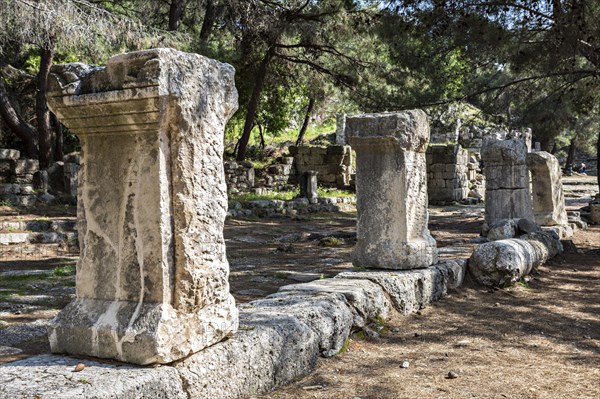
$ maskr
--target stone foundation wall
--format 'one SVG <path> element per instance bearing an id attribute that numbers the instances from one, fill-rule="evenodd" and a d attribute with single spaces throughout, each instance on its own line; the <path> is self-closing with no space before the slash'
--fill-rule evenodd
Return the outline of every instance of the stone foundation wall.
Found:
<path id="1" fill-rule="evenodd" d="M 239 163 L 235 161 L 225 161 L 224 166 L 225 178 L 227 186 L 228 192 L 231 193 L 246 192 L 251 190 L 255 184 L 255 170 L 252 162 L 246 161 Z"/>
<path id="2" fill-rule="evenodd" d="M 33 184 L 34 174 L 39 170 L 39 164 L 37 160 L 29 159 L 22 159 L 19 151 L 8 149 L 0 149 L 0 201 L 20 206 L 33 206 L 37 200 L 35 189 Z"/>
<path id="3" fill-rule="evenodd" d="M 259 171 L 258 172 L 259 177 L 257 186 L 267 190 L 285 191 L 289 191 L 294 189 L 297 183 L 296 170 L 293 157 L 279 157 L 276 164 L 271 165 Z"/>
<path id="4" fill-rule="evenodd" d="M 229 203 L 228 217 L 294 217 L 304 214 L 322 212 L 338 212 L 352 209 L 356 202 L 356 197 L 325 197 L 321 198 L 297 198 L 289 201 L 277 200 L 255 200 L 243 202 L 233 201 Z"/>
<path id="5" fill-rule="evenodd" d="M 427 161 L 428 193 L 429 203 L 434 204 L 456 201 L 461 201 L 467 198 L 469 193 L 469 176 L 470 172 L 468 151 L 456 144 L 444 145 L 446 146 L 436 145 L 431 146 L 427 149 L 426 156 Z"/>
<path id="6" fill-rule="evenodd" d="M 313 170 L 318 172 L 318 183 L 323 186 L 340 188 L 349 186 L 353 171 L 352 152 L 350 146 L 338 145 L 330 146 L 289 146 L 290 153 L 294 158 L 294 165 L 297 175 Z"/>

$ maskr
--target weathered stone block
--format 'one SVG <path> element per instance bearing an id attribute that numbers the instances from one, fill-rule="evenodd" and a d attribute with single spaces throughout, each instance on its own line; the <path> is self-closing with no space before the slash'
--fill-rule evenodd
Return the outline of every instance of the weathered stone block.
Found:
<path id="1" fill-rule="evenodd" d="M 20 153 L 18 150 L 10 149 L 0 149 L 0 160 L 16 160 L 20 158 Z"/>
<path id="2" fill-rule="evenodd" d="M 336 130 L 335 134 L 336 140 L 336 144 L 341 145 L 345 145 L 347 144 L 347 140 L 345 132 L 346 116 L 346 114 L 342 113 L 343 114 L 338 114 L 336 117 Z"/>
<path id="3" fill-rule="evenodd" d="M 171 362 L 218 342 L 237 328 L 237 309 L 229 292 L 228 269 L 223 236 L 223 223 L 228 209 L 222 157 L 224 125 L 237 108 L 237 94 L 234 84 L 232 67 L 201 56 L 168 49 L 155 49 L 118 55 L 109 59 L 107 67 L 88 73 L 78 82 L 69 83 L 61 74 L 65 67 L 55 66 L 49 94 L 49 105 L 63 123 L 80 137 L 82 152 L 78 198 L 78 228 L 82 255 L 77 266 L 77 299 L 67 306 L 52 322 L 49 332 L 52 351 L 104 357 L 142 364 Z"/>
<path id="4" fill-rule="evenodd" d="M 350 281 L 335 278 L 335 279 L 316 280 L 308 283 L 287 285 L 279 288 L 279 292 L 296 292 L 325 293 L 342 294 L 353 307 L 356 311 L 354 323 L 357 326 L 364 326 L 366 322 L 376 320 L 381 317 L 387 317 L 390 310 L 390 306 L 381 287 L 374 283 L 365 279 L 361 279 Z"/>
<path id="5" fill-rule="evenodd" d="M 31 159 L 18 159 L 14 161 L 14 169 L 13 171 L 15 175 L 20 175 L 33 174 L 39 170 L 39 161 Z"/>
<path id="6" fill-rule="evenodd" d="M 532 191 L 534 216 L 537 223 L 544 226 L 557 225 L 567 225 L 567 217 L 563 192 L 561 178 L 561 169 L 559 161 L 551 154 L 539 151 L 527 154 L 527 164 L 532 176 Z"/>
<path id="7" fill-rule="evenodd" d="M 484 171 L 486 179 L 486 188 L 490 190 L 505 189 L 520 189 L 529 187 L 529 174 L 526 167 L 516 167 L 512 165 L 497 165 L 493 164 L 484 166 Z"/>
<path id="8" fill-rule="evenodd" d="M 357 226 L 357 244 L 353 253 L 353 263 L 358 266 L 367 267 L 397 269 L 410 269 L 426 267 L 436 262 L 437 256 L 435 241 L 431 236 L 427 227 L 428 216 L 427 203 L 426 163 L 425 154 L 429 137 L 429 129 L 426 115 L 421 109 L 396 113 L 359 115 L 346 118 L 346 130 L 350 144 L 357 152 L 357 173 L 356 177 L 358 217 Z"/>
<path id="9" fill-rule="evenodd" d="M 489 190 L 486 186 L 485 201 L 485 207 L 486 211 L 485 218 L 489 224 L 501 219 L 518 219 L 525 218 L 530 220 L 534 220 L 533 215 L 533 211 L 531 207 L 531 196 L 528 188 L 518 189 L 510 190 L 512 189 Z"/>
<path id="10" fill-rule="evenodd" d="M 149 368 L 133 367 L 128 365 L 101 363 L 89 359 L 85 360 L 85 368 L 76 374 L 72 372 L 78 360 L 70 358 L 48 355 L 44 355 L 25 359 L 11 363 L 0 365 L 0 378 L 4 383 L 0 385 L 0 398 L 17 398 L 28 397 L 74 399 L 86 398 L 93 399 L 126 398 L 136 399 L 147 398 L 164 398 L 183 399 L 188 398 L 183 389 L 180 378 L 176 369 L 172 367 Z"/>
<path id="11" fill-rule="evenodd" d="M 591 203 L 590 206 L 590 223 L 595 224 L 600 224 L 600 203 Z"/>
<path id="12" fill-rule="evenodd" d="M 485 221 L 490 225 L 501 219 L 524 219 L 534 220 L 532 202 L 529 187 L 528 169 L 526 165 L 527 143 L 522 139 L 497 140 L 489 139 L 484 142 L 482 150 L 482 158 L 484 165 L 484 172 L 486 179 L 485 206 Z"/>
<path id="13" fill-rule="evenodd" d="M 21 186 L 17 184 L 0 184 L 0 195 L 11 194 L 19 194 L 21 191 Z"/>
<path id="14" fill-rule="evenodd" d="M 78 172 L 80 168 L 80 165 L 76 163 L 64 163 L 64 177 L 63 175 L 64 182 L 65 192 L 70 196 L 74 198 L 77 196 L 78 176 Z"/>

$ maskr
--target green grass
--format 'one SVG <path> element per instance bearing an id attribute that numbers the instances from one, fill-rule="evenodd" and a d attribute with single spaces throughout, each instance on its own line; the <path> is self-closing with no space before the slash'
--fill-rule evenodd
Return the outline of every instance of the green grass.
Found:
<path id="1" fill-rule="evenodd" d="M 304 139 L 304 143 L 306 144 L 320 135 L 324 133 L 328 133 L 335 132 L 336 127 L 334 123 L 327 124 L 318 126 L 309 126 L 305 134 Z M 295 144 L 296 140 L 297 140 L 299 131 L 296 129 L 288 129 L 286 132 L 272 138 L 269 143 L 269 139 L 266 140 L 268 144 L 280 144 L 286 142 L 291 142 Z"/>
<path id="2" fill-rule="evenodd" d="M 271 192 L 264 194 L 259 195 L 254 193 L 243 193 L 229 196 L 229 200 L 243 202 L 257 200 L 282 200 L 286 201 L 291 200 L 296 197 L 299 193 L 299 189 L 292 191 Z"/>
<path id="3" fill-rule="evenodd" d="M 325 247 L 338 247 L 344 244 L 343 240 L 336 237 L 328 236 L 323 238 L 319 241 L 319 245 Z"/>
<path id="4" fill-rule="evenodd" d="M 60 277 L 74 275 L 75 273 L 75 265 L 73 264 L 69 264 L 62 266 L 58 266 L 54 268 L 52 273 L 54 278 L 55 277 Z"/>
<path id="5" fill-rule="evenodd" d="M 31 275 L 26 274 L 22 275 L 11 275 L 0 277 L 0 283 L 20 283 L 33 282 L 39 280 L 43 280 L 51 276 L 48 274 L 41 274 Z"/>
<path id="6" fill-rule="evenodd" d="M 318 197 L 334 197 L 343 198 L 352 197 L 356 195 L 354 192 L 350 191 L 333 188 L 318 187 L 317 189 Z"/>
<path id="7" fill-rule="evenodd" d="M 348 347 L 350 342 L 350 338 L 347 338 L 344 343 L 342 347 L 338 353 L 338 354 L 342 354 L 342 353 L 346 352 L 346 351 Z"/>

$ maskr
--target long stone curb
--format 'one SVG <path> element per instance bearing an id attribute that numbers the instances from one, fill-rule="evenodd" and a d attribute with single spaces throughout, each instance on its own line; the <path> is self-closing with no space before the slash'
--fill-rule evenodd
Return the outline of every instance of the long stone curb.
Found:
<path id="1" fill-rule="evenodd" d="M 466 268 L 466 260 L 457 260 L 438 264 L 426 269 L 399 271 L 362 271 L 342 273 L 334 278 L 284 286 L 278 292 L 263 299 L 240 305 L 240 329 L 234 336 L 185 359 L 166 366 L 152 367 L 141 367 L 75 359 L 61 356 L 39 356 L 0 366 L 0 398 L 27 397 L 37 395 L 42 398 L 242 398 L 268 391 L 289 383 L 313 371 L 320 356 L 331 356 L 339 353 L 353 329 L 363 327 L 369 322 L 385 318 L 393 307 L 404 314 L 423 307 L 444 295 L 448 288 L 458 288 L 462 283 Z M 87 365 L 82 372 L 74 372 L 73 368 L 80 361 Z"/>

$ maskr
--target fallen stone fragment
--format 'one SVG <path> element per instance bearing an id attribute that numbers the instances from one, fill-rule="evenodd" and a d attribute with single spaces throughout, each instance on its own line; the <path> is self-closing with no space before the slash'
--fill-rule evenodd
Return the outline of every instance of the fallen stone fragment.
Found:
<path id="1" fill-rule="evenodd" d="M 521 236 L 520 238 L 502 240 L 485 243 L 477 247 L 471 256 L 468 263 L 468 270 L 476 282 L 486 286 L 502 286 L 513 283 L 529 273 L 537 267 L 563 251 L 562 244 L 556 235 L 546 232 L 539 232 Z"/>
<path id="2" fill-rule="evenodd" d="M 455 371 L 452 371 L 448 372 L 448 373 L 446 377 L 448 379 L 454 379 L 458 378 L 458 373 L 454 372 Z"/>
<path id="3" fill-rule="evenodd" d="M 409 368 L 410 364 L 408 361 L 403 361 L 400 366 L 402 368 Z"/>
<path id="4" fill-rule="evenodd" d="M 81 363 L 78 363 L 75 367 L 73 371 L 75 372 L 79 372 L 85 369 L 85 364 Z"/>

